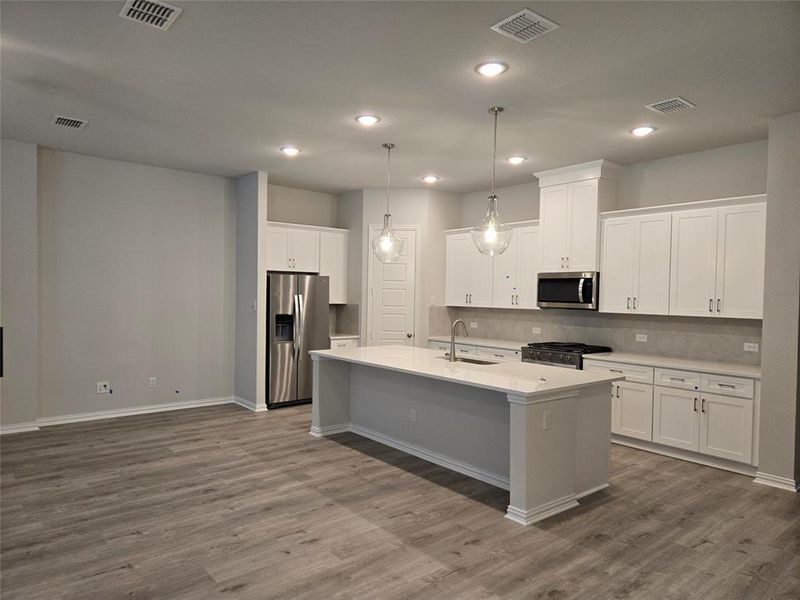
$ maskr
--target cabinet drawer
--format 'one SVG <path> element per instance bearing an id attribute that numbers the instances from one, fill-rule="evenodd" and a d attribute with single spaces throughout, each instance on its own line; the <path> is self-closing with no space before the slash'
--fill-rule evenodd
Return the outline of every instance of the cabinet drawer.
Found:
<path id="1" fill-rule="evenodd" d="M 465 344 L 456 344 L 456 355 L 476 355 L 477 351 L 476 347 L 471 345 Z M 449 352 L 449 345 L 448 343 L 447 348 Z"/>
<path id="2" fill-rule="evenodd" d="M 751 379 L 717 375 L 702 374 L 701 379 L 701 390 L 711 392 L 722 395 L 734 396 L 744 398 L 753 398 L 754 394 L 754 381 Z"/>
<path id="3" fill-rule="evenodd" d="M 480 347 L 477 347 L 477 356 L 489 360 L 505 362 L 517 362 L 521 361 L 521 351 Z"/>
<path id="4" fill-rule="evenodd" d="M 593 361 L 589 359 L 584 359 L 584 370 L 595 372 L 618 374 L 625 375 L 627 381 L 652 384 L 654 375 L 652 367 L 646 367 L 621 363 L 615 363 L 603 361 Z"/>
<path id="5" fill-rule="evenodd" d="M 332 339 L 331 342 L 331 349 L 353 348 L 357 347 L 357 339 Z"/>
<path id="6" fill-rule="evenodd" d="M 655 384 L 666 387 L 694 390 L 699 390 L 701 383 L 701 376 L 699 373 L 687 371 L 655 368 Z"/>
<path id="7" fill-rule="evenodd" d="M 429 341 L 429 348 L 431 349 L 449 351 L 449 344 L 445 342 L 433 341 Z"/>

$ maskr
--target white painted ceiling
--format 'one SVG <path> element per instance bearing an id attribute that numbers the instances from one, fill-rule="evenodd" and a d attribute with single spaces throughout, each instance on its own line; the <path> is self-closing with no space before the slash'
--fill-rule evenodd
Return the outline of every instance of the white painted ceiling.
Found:
<path id="1" fill-rule="evenodd" d="M 501 156 L 522 153 L 531 159 L 517 168 L 500 162 L 497 181 L 504 186 L 533 180 L 532 171 L 604 157 L 624 164 L 766 138 L 768 117 L 800 110 L 800 2 L 172 2 L 185 10 L 166 33 L 119 17 L 122 2 L 1 2 L 2 45 L 2 136 L 92 155 L 229 176 L 259 169 L 269 171 L 270 182 L 331 192 L 384 185 L 385 170 L 384 141 L 395 142 L 393 183 L 398 187 L 423 187 L 419 177 L 430 172 L 442 177 L 435 189 L 460 192 L 487 189 L 490 175 L 491 120 L 487 107 L 502 104 L 499 149 Z M 491 31 L 490 26 L 526 6 L 559 23 L 561 29 L 523 45 Z M 698 105 L 693 111 L 663 117 L 644 108 L 646 104 L 679 94 Z M 491 81 L 476 75 L 475 64 L 495 58 L 510 64 L 509 72 Z M 88 119 L 86 130 L 68 131 L 49 124 L 55 113 Z M 644 122 L 660 127 L 650 138 L 633 139 L 626 130 Z M 369 130 L 354 123 L 354 115 L 374 111 L 384 120 Z M 277 150 L 282 144 L 298 144 L 303 154 L 291 160 Z"/>

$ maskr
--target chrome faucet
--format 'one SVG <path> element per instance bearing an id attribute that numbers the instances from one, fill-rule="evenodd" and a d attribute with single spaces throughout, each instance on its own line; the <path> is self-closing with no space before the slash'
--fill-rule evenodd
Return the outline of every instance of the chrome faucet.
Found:
<path id="1" fill-rule="evenodd" d="M 460 323 L 463 327 L 465 336 L 468 337 L 469 336 L 466 324 L 462 319 L 457 319 L 452 323 L 451 330 L 451 337 L 449 359 L 450 362 L 456 362 L 457 358 L 456 357 L 455 340 L 457 325 Z"/>

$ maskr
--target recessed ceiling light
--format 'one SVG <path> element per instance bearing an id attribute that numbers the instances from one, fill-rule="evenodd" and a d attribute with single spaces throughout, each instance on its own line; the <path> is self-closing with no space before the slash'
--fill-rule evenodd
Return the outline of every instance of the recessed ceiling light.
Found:
<path id="1" fill-rule="evenodd" d="M 648 135 L 654 132 L 657 128 L 655 126 L 651 126 L 639 126 L 634 128 L 629 131 L 631 134 L 637 137 L 643 137 Z"/>
<path id="2" fill-rule="evenodd" d="M 299 154 L 300 153 L 300 149 L 294 146 L 284 146 L 279 149 L 288 156 L 295 156 Z"/>
<path id="3" fill-rule="evenodd" d="M 439 177 L 435 175 L 427 175 L 423 177 L 423 181 L 430 184 L 437 182 L 439 179 Z"/>
<path id="4" fill-rule="evenodd" d="M 521 164 L 527 160 L 527 158 L 526 157 L 517 155 L 518 156 L 512 156 L 508 158 L 507 159 L 508 162 L 513 165 L 517 165 Z"/>
<path id="5" fill-rule="evenodd" d="M 475 70 L 480 74 L 487 77 L 494 77 L 504 72 L 508 69 L 508 65 L 500 62 L 489 62 L 478 65 Z"/>
<path id="6" fill-rule="evenodd" d="M 368 127 L 376 124 L 381 120 L 379 116 L 368 114 L 364 114 L 356 117 L 355 120 L 360 124 Z"/>

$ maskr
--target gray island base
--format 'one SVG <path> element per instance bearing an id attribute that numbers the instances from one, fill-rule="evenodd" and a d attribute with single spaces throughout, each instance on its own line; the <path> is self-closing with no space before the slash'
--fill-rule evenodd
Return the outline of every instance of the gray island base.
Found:
<path id="1" fill-rule="evenodd" d="M 608 486 L 611 410 L 610 384 L 622 377 L 526 363 L 470 364 L 445 360 L 440 350 L 403 346 L 380 346 L 310 352 L 314 363 L 311 435 L 320 437 L 349 431 L 509 491 L 510 497 L 506 518 L 526 526 L 579 505 L 578 499 Z"/>

